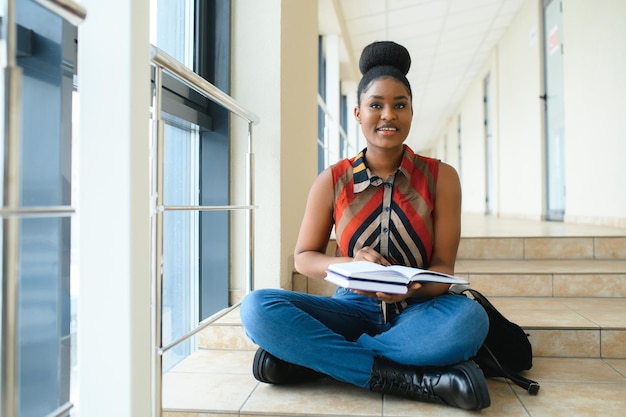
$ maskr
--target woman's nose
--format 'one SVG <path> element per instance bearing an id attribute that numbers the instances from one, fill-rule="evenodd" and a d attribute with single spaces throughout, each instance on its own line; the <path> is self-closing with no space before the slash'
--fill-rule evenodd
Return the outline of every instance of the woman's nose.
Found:
<path id="1" fill-rule="evenodd" d="M 384 120 L 393 120 L 395 117 L 395 110 L 391 107 L 384 107 L 382 112 L 381 117 Z"/>

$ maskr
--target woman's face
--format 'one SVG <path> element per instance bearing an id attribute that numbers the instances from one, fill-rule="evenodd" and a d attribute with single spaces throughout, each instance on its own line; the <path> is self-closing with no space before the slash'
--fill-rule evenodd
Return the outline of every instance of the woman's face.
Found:
<path id="1" fill-rule="evenodd" d="M 410 96 L 407 89 L 403 83 L 393 78 L 388 77 L 374 80 L 367 90 L 363 91 L 360 98 L 360 105 L 355 108 L 355 117 L 360 124 L 369 146 L 390 148 L 402 145 L 409 133 L 413 113 Z"/>

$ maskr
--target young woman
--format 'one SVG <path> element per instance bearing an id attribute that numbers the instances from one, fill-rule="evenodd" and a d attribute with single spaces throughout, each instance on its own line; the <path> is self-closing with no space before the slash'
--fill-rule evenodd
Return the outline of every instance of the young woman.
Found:
<path id="1" fill-rule="evenodd" d="M 465 297 L 448 294 L 449 285 L 413 283 L 406 294 L 371 293 L 338 288 L 333 298 L 273 289 L 260 289 L 248 295 L 241 305 L 241 318 L 247 334 L 260 348 L 255 356 L 252 372 L 259 381 L 276 384 L 301 382 L 324 375 L 378 392 L 402 395 L 416 400 L 442 403 L 466 409 L 482 409 L 491 404 L 482 372 L 470 358 L 476 354 L 488 332 L 488 317 L 479 304 Z M 437 160 L 417 155 L 405 143 L 413 116 L 411 87 L 406 77 L 411 63 L 408 50 L 394 42 L 376 42 L 363 49 L 359 65 L 363 76 L 358 88 L 358 105 L 353 112 L 367 141 L 367 147 L 354 158 L 342 160 L 321 173 L 311 188 L 295 251 L 295 267 L 303 275 L 322 279 L 329 264 L 365 260 L 385 265 L 400 264 L 453 274 L 460 233 L 461 191 L 457 173 L 452 167 Z M 326 248 L 333 226 L 337 240 L 337 256 L 326 256 Z"/>

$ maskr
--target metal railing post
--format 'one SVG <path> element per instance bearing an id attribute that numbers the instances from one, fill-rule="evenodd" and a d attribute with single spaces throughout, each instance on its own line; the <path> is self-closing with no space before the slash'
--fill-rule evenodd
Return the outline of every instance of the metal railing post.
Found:
<path id="1" fill-rule="evenodd" d="M 11 216 L 3 218 L 2 243 L 3 256 L 2 295 L 2 316 L 1 395 L 1 417 L 13 417 L 17 415 L 19 393 L 17 384 L 18 378 L 17 370 L 18 348 L 17 329 L 18 317 L 18 273 L 19 251 L 19 231 L 20 221 L 18 217 Z M 21 99 L 20 99 L 22 75 L 21 69 L 16 66 L 16 39 L 15 0 L 7 0 L 3 26 L 3 37 L 6 47 L 6 67 L 4 71 L 4 171 L 3 207 L 12 210 L 18 209 L 20 205 L 19 187 L 20 161 Z"/>
<path id="2" fill-rule="evenodd" d="M 153 233 L 152 242 L 153 270 L 152 289 L 153 307 L 152 311 L 153 329 L 153 362 L 152 377 L 153 399 L 153 416 L 160 417 L 162 408 L 162 378 L 163 366 L 162 357 L 165 352 L 191 337 L 239 305 L 229 307 L 200 322 L 194 329 L 164 347 L 162 337 L 162 296 L 163 274 L 163 217 L 165 211 L 223 211 L 248 210 L 246 221 L 246 267 L 248 274 L 246 285 L 246 292 L 251 292 L 254 284 L 254 215 L 254 155 L 252 151 L 252 125 L 258 122 L 258 118 L 241 106 L 232 98 L 156 47 L 152 46 L 152 61 L 155 67 L 155 89 L 153 107 L 154 124 L 153 129 L 153 162 L 156 166 L 152 169 L 153 191 L 152 229 Z M 246 203 L 242 205 L 198 206 L 164 206 L 164 123 L 161 118 L 162 104 L 161 96 L 162 82 L 162 74 L 164 70 L 186 83 L 191 87 L 219 105 L 248 122 L 248 145 L 246 167 Z"/>
<path id="3" fill-rule="evenodd" d="M 154 189 L 155 195 L 153 199 L 154 203 L 153 212 L 154 219 L 153 260 L 154 264 L 152 289 L 153 315 L 153 345 L 152 358 L 153 362 L 152 381 L 154 397 L 153 402 L 153 415 L 157 417 L 161 416 L 162 392 L 162 379 L 163 359 L 160 350 L 162 343 L 162 295 L 163 273 L 163 229 L 164 211 L 157 209 L 163 205 L 164 199 L 164 124 L 161 118 L 162 96 L 162 69 L 158 66 L 155 70 L 155 86 L 153 110 L 154 114 L 153 141 L 153 153 L 155 166 L 153 170 L 154 178 Z"/>
<path id="4" fill-rule="evenodd" d="M 248 278 L 246 289 L 246 293 L 249 293 L 254 290 L 254 244 L 254 211 L 249 209 L 246 225 L 247 239 L 246 246 L 246 258 Z M 252 138 L 252 122 L 248 122 L 248 132 L 247 171 L 247 199 L 246 203 L 250 206 L 254 206 L 254 158 Z"/>

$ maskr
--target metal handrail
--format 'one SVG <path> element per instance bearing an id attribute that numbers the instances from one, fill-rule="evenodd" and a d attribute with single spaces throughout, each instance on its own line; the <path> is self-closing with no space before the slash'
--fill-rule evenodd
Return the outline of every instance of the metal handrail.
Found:
<path id="1" fill-rule="evenodd" d="M 152 62 L 166 70 L 187 83 L 206 96 L 228 110 L 253 124 L 259 123 L 259 117 L 248 111 L 231 97 L 197 74 L 192 71 L 186 66 L 152 44 L 151 49 Z"/>
<path id="2" fill-rule="evenodd" d="M 75 26 L 81 23 L 86 17 L 86 9 L 78 3 L 71 0 L 35 0 L 37 3 L 66 20 Z"/>
<path id="3" fill-rule="evenodd" d="M 0 217 L 12 217 L 27 218 L 44 217 L 48 218 L 59 217 L 68 217 L 75 214 L 76 210 L 70 206 L 40 206 L 38 207 L 30 207 L 10 208 L 4 207 L 0 208 Z"/>
<path id="4" fill-rule="evenodd" d="M 253 176 L 252 125 L 259 122 L 258 117 L 244 108 L 232 98 L 173 58 L 158 48 L 151 45 L 152 64 L 156 67 L 154 82 L 155 88 L 153 107 L 155 163 L 153 190 L 154 194 L 152 215 L 153 235 L 152 245 L 153 267 L 152 295 L 153 301 L 152 319 L 153 323 L 153 365 L 152 370 L 153 414 L 160 417 L 162 406 L 162 376 L 163 369 L 162 356 L 168 350 L 191 337 L 237 306 L 237 304 L 221 311 L 199 323 L 194 329 L 167 345 L 163 346 L 161 327 L 162 315 L 163 253 L 163 224 L 165 211 L 188 211 L 247 210 L 246 229 L 247 233 L 246 246 L 246 265 L 248 273 L 246 294 L 253 289 L 254 276 L 253 272 L 254 254 L 253 212 L 256 207 L 253 203 Z M 181 80 L 201 94 L 248 122 L 248 145 L 246 171 L 246 204 L 214 206 L 201 205 L 177 206 L 164 204 L 164 122 L 162 118 L 162 101 L 163 75 L 164 71 Z"/>
<path id="5" fill-rule="evenodd" d="M 47 415 L 44 417 L 65 417 L 69 416 L 72 409 L 74 405 L 70 402 L 68 402 L 63 405 Z"/>
<path id="6" fill-rule="evenodd" d="M 163 355 L 162 354 L 169 350 L 196 334 L 216 321 L 240 306 L 241 302 L 239 302 L 231 306 L 223 309 L 198 323 L 197 327 L 192 330 L 184 335 L 175 340 L 169 344 L 159 349 L 159 354 Z"/>
<path id="7" fill-rule="evenodd" d="M 248 210 L 255 209 L 258 207 L 254 205 L 233 205 L 211 206 L 193 206 L 160 206 L 156 208 L 160 211 L 225 211 Z"/>

